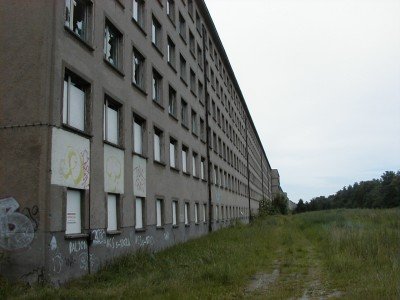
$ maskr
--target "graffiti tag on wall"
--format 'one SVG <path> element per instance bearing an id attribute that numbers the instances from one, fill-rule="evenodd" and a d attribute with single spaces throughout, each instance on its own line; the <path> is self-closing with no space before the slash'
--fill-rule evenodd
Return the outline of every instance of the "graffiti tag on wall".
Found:
<path id="1" fill-rule="evenodd" d="M 135 196 L 142 197 L 146 197 L 146 161 L 145 159 L 138 156 L 133 156 L 133 191 Z"/>
<path id="2" fill-rule="evenodd" d="M 18 212 L 19 204 L 14 198 L 10 197 L 8 198 L 0 199 L 0 247 L 6 250 L 14 250 L 24 248 L 28 246 L 33 240 L 34 236 L 34 226 L 32 222 L 28 217 Z"/>
<path id="3" fill-rule="evenodd" d="M 105 144 L 104 149 L 104 164 L 105 172 L 104 170 L 105 190 L 107 192 L 124 194 L 124 151 L 110 146 Z"/>
<path id="4" fill-rule="evenodd" d="M 52 160 L 51 164 L 52 172 L 51 183 L 58 185 L 82 189 L 89 189 L 90 173 L 90 144 L 89 140 L 61 129 L 53 128 L 52 143 Z"/>

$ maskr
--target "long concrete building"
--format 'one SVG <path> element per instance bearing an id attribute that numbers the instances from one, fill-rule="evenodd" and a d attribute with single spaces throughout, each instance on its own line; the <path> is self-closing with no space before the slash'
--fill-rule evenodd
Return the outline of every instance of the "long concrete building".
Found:
<path id="1" fill-rule="evenodd" d="M 114 258 L 143 247 L 155 251 L 226 226 L 234 220 L 248 221 L 251 215 L 256 215 L 261 197 L 271 198 L 271 167 L 214 24 L 203 0 L 42 0 L 28 1 L 6 0 L 0 4 L 1 46 L 0 117 L 0 271 L 7 277 L 31 282 L 46 281 L 55 284 L 95 271 Z"/>

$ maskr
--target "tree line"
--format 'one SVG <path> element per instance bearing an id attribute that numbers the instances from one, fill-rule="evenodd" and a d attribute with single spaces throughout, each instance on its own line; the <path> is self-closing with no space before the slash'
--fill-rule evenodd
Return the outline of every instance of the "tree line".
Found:
<path id="1" fill-rule="evenodd" d="M 300 199 L 294 212 L 299 213 L 309 211 L 323 210 L 341 208 L 390 208 L 400 206 L 400 171 L 395 172 L 391 171 L 387 171 L 378 179 L 358 182 L 343 188 L 335 194 L 327 197 L 323 196 L 316 197 L 307 202 Z"/>

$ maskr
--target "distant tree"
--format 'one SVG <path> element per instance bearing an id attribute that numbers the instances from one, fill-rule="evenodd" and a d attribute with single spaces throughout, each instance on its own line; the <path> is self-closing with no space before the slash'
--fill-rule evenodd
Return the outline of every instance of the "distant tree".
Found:
<path id="1" fill-rule="evenodd" d="M 297 213 L 301 213 L 306 211 L 306 207 L 303 200 L 301 199 L 300 199 L 297 204 L 296 208 L 294 212 Z"/>
<path id="2" fill-rule="evenodd" d="M 288 199 L 282 194 L 277 194 L 272 201 L 272 206 L 280 213 L 285 215 L 288 214 L 289 209 L 288 206 Z"/>
<path id="3" fill-rule="evenodd" d="M 305 204 L 301 198 L 295 211 L 297 213 L 307 211 L 322 210 L 336 208 L 388 208 L 400 206 L 400 171 L 395 172 L 391 171 L 386 171 L 381 177 L 380 179 L 373 179 L 373 180 L 357 182 L 351 185 L 344 187 L 335 194 L 328 197 L 321 196 L 311 199 L 310 202 L 305 202 Z"/>

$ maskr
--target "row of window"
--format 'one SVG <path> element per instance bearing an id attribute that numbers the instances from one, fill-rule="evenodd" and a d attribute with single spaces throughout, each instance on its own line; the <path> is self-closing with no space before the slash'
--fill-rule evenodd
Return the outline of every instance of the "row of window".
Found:
<path id="1" fill-rule="evenodd" d="M 66 25 L 80 37 L 85 38 L 85 33 L 87 30 L 87 21 L 88 11 L 91 6 L 89 2 L 81 0 L 75 1 L 66 0 Z M 122 42 L 122 35 L 114 25 L 106 18 L 104 49 L 105 59 L 114 66 L 118 68 L 122 65 L 118 62 L 122 56 L 122 49 L 120 46 Z M 145 91 L 145 73 L 144 56 L 136 49 L 133 50 L 133 65 L 132 82 Z M 158 103 L 162 103 L 162 76 L 155 70 L 153 70 L 152 87 L 152 99 Z M 154 16 L 153 18 L 152 29 L 152 41 L 154 45 L 161 49 L 162 34 L 161 25 Z M 144 19 L 143 15 L 145 2 L 133 0 L 133 17 L 141 26 Z M 195 71 L 190 68 L 190 88 L 193 93 L 198 93 L 201 100 L 202 98 L 203 85 L 199 80 L 197 83 Z M 168 63 L 175 67 L 175 45 L 170 37 L 168 37 L 167 57 Z M 180 53 L 180 71 L 181 77 L 185 82 L 187 81 L 186 60 Z M 167 1 L 167 14 L 169 11 L 169 17 L 174 19 L 174 12 L 175 10 L 173 1 Z M 183 16 L 180 13 L 180 34 L 185 36 L 186 26 Z M 201 48 L 197 44 L 198 58 L 202 58 Z M 222 120 L 222 127 L 225 132 L 225 126 L 229 123 Z M 221 127 L 220 116 L 218 112 L 217 117 L 218 123 Z M 215 105 L 213 105 L 213 115 L 215 120 Z M 229 129 L 231 136 L 233 130 Z M 194 35 L 189 32 L 191 38 Z M 213 76 L 211 76 L 213 85 Z M 195 44 L 191 42 L 190 45 Z"/>
<path id="2" fill-rule="evenodd" d="M 84 205 L 84 196 L 81 190 L 67 189 L 66 202 L 65 233 L 69 235 L 78 234 L 82 233 L 84 214 L 83 215 Z M 180 213 L 180 209 L 183 209 L 183 223 L 188 227 L 192 221 L 196 224 L 206 223 L 208 216 L 208 207 L 206 203 L 195 202 L 191 211 L 191 204 L 187 201 L 183 202 L 183 207 L 180 206 L 180 202 L 176 199 L 171 199 L 171 223 L 173 227 L 178 227 L 181 220 L 179 220 Z M 165 208 L 166 204 L 164 198 L 158 197 L 155 202 L 155 220 L 151 221 L 146 219 L 147 212 L 146 198 L 136 197 L 134 206 L 135 216 L 135 229 L 140 230 L 145 229 L 146 225 L 155 223 L 157 228 L 163 228 L 167 223 Z M 212 220 L 217 222 L 222 221 L 228 221 L 232 219 L 248 217 L 248 209 L 243 207 L 223 205 L 212 205 Z M 120 228 L 120 222 L 119 195 L 113 194 L 107 194 L 107 232 L 110 233 L 118 232 Z"/>

